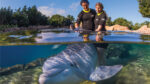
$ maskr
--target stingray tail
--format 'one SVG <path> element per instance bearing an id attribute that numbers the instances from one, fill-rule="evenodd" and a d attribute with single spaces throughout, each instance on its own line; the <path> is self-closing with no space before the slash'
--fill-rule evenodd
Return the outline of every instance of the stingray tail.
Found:
<path id="1" fill-rule="evenodd" d="M 92 72 L 89 78 L 89 80 L 94 81 L 98 81 L 107 79 L 115 75 L 121 70 L 123 66 L 121 65 L 116 65 L 112 66 L 100 66 L 95 69 L 94 72 Z"/>

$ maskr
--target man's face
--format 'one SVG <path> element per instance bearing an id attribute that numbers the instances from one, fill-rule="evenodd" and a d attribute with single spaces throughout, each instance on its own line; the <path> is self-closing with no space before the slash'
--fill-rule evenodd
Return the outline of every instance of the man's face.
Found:
<path id="1" fill-rule="evenodd" d="M 82 6 L 85 11 L 88 11 L 89 9 L 89 4 L 85 2 L 84 3 L 83 1 Z"/>

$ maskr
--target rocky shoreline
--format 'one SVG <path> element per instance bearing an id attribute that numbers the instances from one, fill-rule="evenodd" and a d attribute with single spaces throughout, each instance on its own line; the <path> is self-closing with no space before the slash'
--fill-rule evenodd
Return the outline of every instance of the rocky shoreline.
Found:
<path id="1" fill-rule="evenodd" d="M 20 64 L 16 65 L 6 68 L 0 68 L 0 76 L 7 75 L 20 71 L 26 71 L 26 70 L 34 68 L 38 66 L 42 66 L 44 62 L 46 59 L 47 58 L 40 58 L 28 64 Z"/>
<path id="2" fill-rule="evenodd" d="M 106 26 L 106 30 L 113 31 L 120 31 L 133 32 L 143 34 L 150 35 L 150 29 L 147 25 L 143 25 L 142 27 L 137 30 L 130 30 L 128 27 L 119 25 L 115 25 L 111 26 Z M 11 32 L 18 31 L 29 30 L 33 30 L 48 29 L 63 28 L 69 28 L 67 29 L 71 28 L 69 26 L 59 27 L 55 27 L 47 25 L 48 26 L 36 26 L 22 27 L 9 28 L 3 29 L 5 30 L 0 30 L 0 33 Z"/>
<path id="3" fill-rule="evenodd" d="M 114 26 L 106 26 L 106 30 L 113 31 L 120 31 L 133 32 L 137 33 L 142 34 L 150 35 L 150 27 L 149 29 L 147 25 L 143 25 L 142 27 L 137 30 L 130 30 L 128 27 L 124 26 L 116 25 L 112 25 Z"/>
<path id="4" fill-rule="evenodd" d="M 149 29 L 147 25 L 145 25 L 143 26 L 137 30 L 132 31 L 132 32 L 136 32 L 141 34 L 145 34 L 150 35 L 150 27 Z"/>

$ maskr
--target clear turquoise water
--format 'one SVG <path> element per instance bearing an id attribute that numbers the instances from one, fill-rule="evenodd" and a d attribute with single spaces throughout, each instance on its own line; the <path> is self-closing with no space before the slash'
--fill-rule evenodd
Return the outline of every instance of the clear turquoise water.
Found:
<path id="1" fill-rule="evenodd" d="M 3 67 L 8 67 L 18 64 L 26 64 L 35 60 L 39 58 L 46 58 L 50 56 L 55 55 L 60 52 L 64 49 L 65 49 L 67 45 L 61 45 L 57 44 L 59 45 L 34 45 L 18 46 L 0 46 L 0 65 L 1 69 Z"/>
<path id="2" fill-rule="evenodd" d="M 54 56 L 64 50 L 69 45 L 76 43 L 95 43 L 95 33 L 92 32 L 90 36 L 90 41 L 86 42 L 84 42 L 82 37 L 79 33 L 75 33 L 71 31 L 54 30 L 47 31 L 49 30 L 43 30 L 41 31 L 23 31 L 22 33 L 18 33 L 18 32 L 0 34 L 0 66 L 0 84 L 38 84 L 38 78 L 39 76 L 42 72 L 42 65 L 44 61 L 39 61 L 39 59 L 44 59 L 44 60 L 52 56 Z M 136 33 L 120 32 L 108 32 L 108 35 L 104 36 L 102 42 L 97 42 L 100 43 L 108 43 L 109 45 L 106 50 L 105 53 L 105 63 L 102 65 L 112 65 L 121 64 L 124 66 L 122 70 L 116 75 L 113 77 L 109 79 L 98 82 L 96 83 L 99 84 L 150 84 L 150 51 L 149 53 L 150 47 L 150 36 L 148 35 L 141 35 Z M 84 82 L 86 83 L 81 83 L 84 84 L 93 84 L 89 82 Z M 38 65 L 39 62 L 41 62 L 41 65 Z M 20 69 L 20 66 L 24 68 Z"/>

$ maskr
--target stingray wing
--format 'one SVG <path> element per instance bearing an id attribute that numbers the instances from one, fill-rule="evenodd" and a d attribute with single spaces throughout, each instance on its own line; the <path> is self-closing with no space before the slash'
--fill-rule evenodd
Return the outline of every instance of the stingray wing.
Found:
<path id="1" fill-rule="evenodd" d="M 91 81 L 98 81 L 107 79 L 115 75 L 121 70 L 123 66 L 121 65 L 116 65 L 112 66 L 102 66 L 98 67 L 93 71 L 95 72 L 92 72 L 89 78 Z"/>

